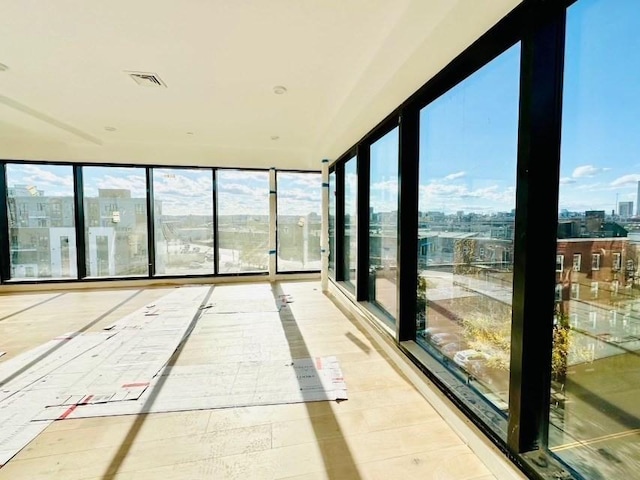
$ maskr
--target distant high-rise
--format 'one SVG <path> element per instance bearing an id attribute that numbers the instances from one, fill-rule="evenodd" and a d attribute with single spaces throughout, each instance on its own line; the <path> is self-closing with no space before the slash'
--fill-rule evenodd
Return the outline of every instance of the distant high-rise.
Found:
<path id="1" fill-rule="evenodd" d="M 637 200 L 636 204 L 637 206 L 636 216 L 640 216 L 640 181 L 638 181 L 637 194 Z"/>
<path id="2" fill-rule="evenodd" d="M 633 201 L 622 201 L 624 202 L 619 202 L 618 207 L 618 215 L 623 218 L 628 218 L 632 216 L 633 216 Z"/>

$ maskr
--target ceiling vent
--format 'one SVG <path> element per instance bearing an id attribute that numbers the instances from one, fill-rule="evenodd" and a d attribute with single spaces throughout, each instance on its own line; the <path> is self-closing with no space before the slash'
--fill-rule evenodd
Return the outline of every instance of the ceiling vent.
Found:
<path id="1" fill-rule="evenodd" d="M 125 72 L 139 85 L 147 87 L 165 87 L 166 89 L 166 84 L 160 79 L 158 75 L 154 73 L 142 72 L 132 72 L 128 71 L 130 72 Z"/>

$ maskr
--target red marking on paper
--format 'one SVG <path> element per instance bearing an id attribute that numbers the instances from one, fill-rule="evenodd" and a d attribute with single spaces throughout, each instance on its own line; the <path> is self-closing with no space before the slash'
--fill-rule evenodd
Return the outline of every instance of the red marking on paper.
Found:
<path id="1" fill-rule="evenodd" d="M 149 384 L 149 382 L 140 382 L 138 383 L 134 383 L 124 384 L 123 383 L 122 388 L 130 388 L 137 387 L 148 386 Z"/>

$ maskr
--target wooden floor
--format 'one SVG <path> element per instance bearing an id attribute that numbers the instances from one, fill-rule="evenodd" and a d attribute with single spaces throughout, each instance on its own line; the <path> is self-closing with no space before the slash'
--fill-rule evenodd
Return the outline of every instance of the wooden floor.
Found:
<path id="1" fill-rule="evenodd" d="M 291 295 L 294 301 L 287 306 L 295 321 L 283 323 L 288 344 L 281 345 L 295 356 L 337 356 L 346 381 L 349 399 L 342 402 L 320 402 L 56 421 L 0 470 L 0 480 L 77 479 L 172 479 L 243 479 L 339 480 L 364 479 L 394 480 L 398 479 L 491 480 L 495 478 L 483 464 L 389 360 L 371 337 L 353 320 L 346 317 L 321 291 L 319 281 L 299 281 L 273 284 L 274 291 Z M 63 333 L 74 331 L 95 331 L 173 291 L 173 287 L 42 293 L 16 293 L 0 295 L 0 351 L 7 351 L 1 362 Z M 203 364 L 216 353 L 207 347 L 207 337 L 193 335 L 186 343 L 177 364 Z M 244 294 L 251 299 L 252 284 L 215 285 L 216 294 L 227 291 L 234 296 Z"/>

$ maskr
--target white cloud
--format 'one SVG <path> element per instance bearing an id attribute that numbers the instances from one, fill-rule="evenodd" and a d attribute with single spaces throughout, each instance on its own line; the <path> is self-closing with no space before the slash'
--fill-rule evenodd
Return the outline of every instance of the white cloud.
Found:
<path id="1" fill-rule="evenodd" d="M 130 190 L 132 198 L 137 198 L 146 197 L 146 179 L 144 174 L 134 174 L 121 177 L 116 177 L 109 175 L 104 176 L 97 181 L 97 187 L 100 189 L 121 189 Z"/>
<path id="2" fill-rule="evenodd" d="M 640 180 L 640 174 L 629 174 L 618 178 L 612 181 L 610 185 L 614 187 L 637 185 Z"/>
<path id="3" fill-rule="evenodd" d="M 454 185 L 435 182 L 429 184 L 420 186 L 420 209 L 441 208 L 446 205 L 449 210 L 462 210 L 485 211 L 489 210 L 498 211 L 508 211 L 515 207 L 515 187 L 512 186 L 504 188 L 497 185 L 470 190 L 464 185 Z M 474 201 L 469 205 L 469 199 Z"/>
<path id="4" fill-rule="evenodd" d="M 444 180 L 452 180 L 464 177 L 468 174 L 464 171 L 460 171 L 460 172 L 453 173 L 448 175 L 444 177 Z"/>
<path id="5" fill-rule="evenodd" d="M 73 175 L 71 167 L 61 166 L 43 168 L 38 165 L 30 165 L 26 164 L 20 166 L 20 172 L 23 176 L 19 182 L 36 186 L 39 190 L 45 190 L 45 196 L 49 187 L 56 191 L 56 194 L 60 194 L 60 190 L 64 190 L 69 194 L 73 194 Z M 11 172 L 16 171 L 12 168 Z M 64 175 L 65 171 L 68 174 Z M 60 173 L 54 173 L 54 171 Z"/>
<path id="6" fill-rule="evenodd" d="M 577 178 L 592 177 L 604 172 L 610 170 L 609 168 L 603 168 L 595 167 L 592 165 L 583 165 L 575 168 L 572 174 L 572 178 Z"/>
<path id="7" fill-rule="evenodd" d="M 561 185 L 572 184 L 577 183 L 575 182 L 577 181 L 570 177 L 563 177 L 560 179 L 560 183 Z"/>
<path id="8" fill-rule="evenodd" d="M 394 195 L 397 195 L 398 189 L 398 180 L 388 180 L 386 181 L 378 182 L 371 185 L 370 188 L 371 191 L 378 191 Z"/>

